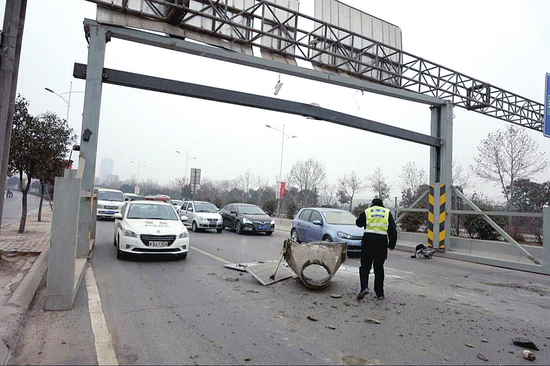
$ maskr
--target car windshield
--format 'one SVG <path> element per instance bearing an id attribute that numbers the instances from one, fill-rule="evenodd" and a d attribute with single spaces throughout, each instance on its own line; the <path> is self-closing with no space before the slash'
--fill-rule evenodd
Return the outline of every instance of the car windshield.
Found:
<path id="1" fill-rule="evenodd" d="M 347 211 L 323 211 L 323 214 L 327 223 L 331 224 L 348 225 L 355 225 L 356 219 L 354 215 Z"/>
<path id="2" fill-rule="evenodd" d="M 180 205 L 184 202 L 180 200 L 172 200 L 172 204 L 175 206 L 182 206 Z"/>
<path id="3" fill-rule="evenodd" d="M 245 215 L 266 215 L 264 211 L 257 206 L 237 206 L 240 213 L 240 214 Z"/>
<path id="4" fill-rule="evenodd" d="M 213 204 L 206 202 L 198 203 L 197 201 L 195 204 L 196 212 L 209 213 L 216 213 L 217 211 L 216 206 L 213 205 Z"/>
<path id="5" fill-rule="evenodd" d="M 126 219 L 138 219 L 161 220 L 166 220 L 177 221 L 178 218 L 174 210 L 171 206 L 160 204 L 134 203 L 130 205 L 128 213 Z"/>
<path id="6" fill-rule="evenodd" d="M 98 191 L 98 200 L 109 201 L 118 201 L 122 202 L 124 201 L 124 197 L 122 192 L 110 191 L 100 191 L 102 190 Z"/>

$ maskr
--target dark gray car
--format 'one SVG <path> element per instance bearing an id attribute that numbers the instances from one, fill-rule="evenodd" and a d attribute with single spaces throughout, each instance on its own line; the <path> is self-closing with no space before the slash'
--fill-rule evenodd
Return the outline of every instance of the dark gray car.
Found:
<path id="1" fill-rule="evenodd" d="M 223 226 L 226 228 L 233 229 L 238 234 L 245 232 L 264 233 L 267 235 L 271 235 L 275 229 L 275 221 L 259 207 L 252 204 L 235 203 L 227 205 L 223 208 L 219 212 L 223 219 Z"/>

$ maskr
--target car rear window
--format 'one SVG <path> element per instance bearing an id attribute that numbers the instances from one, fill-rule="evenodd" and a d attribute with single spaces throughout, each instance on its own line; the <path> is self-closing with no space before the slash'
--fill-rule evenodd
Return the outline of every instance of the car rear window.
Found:
<path id="1" fill-rule="evenodd" d="M 347 211 L 324 211 L 323 214 L 327 222 L 327 223 L 331 224 L 350 225 L 355 225 L 356 219 L 354 215 Z"/>

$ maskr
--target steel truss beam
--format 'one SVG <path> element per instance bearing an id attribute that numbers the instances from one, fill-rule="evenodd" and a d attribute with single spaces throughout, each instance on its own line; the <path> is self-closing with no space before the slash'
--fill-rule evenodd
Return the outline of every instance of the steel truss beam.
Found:
<path id="1" fill-rule="evenodd" d="M 319 107 L 313 105 L 257 95 L 201 85 L 167 79 L 104 68 L 103 73 L 103 83 L 111 84 L 177 95 L 245 106 L 308 117 L 362 130 L 397 138 L 437 148 L 441 146 L 441 141 L 437 138 L 347 114 Z M 75 63 L 73 77 L 80 79 L 86 79 L 87 65 Z"/>
<path id="2" fill-rule="evenodd" d="M 308 61 L 331 72 L 343 73 L 359 78 L 426 95 L 451 101 L 455 105 L 473 111 L 538 131 L 542 131 L 543 115 L 543 104 L 523 97 L 401 50 L 386 45 L 357 33 L 330 24 L 266 0 L 258 0 L 250 9 L 237 9 L 209 0 L 198 0 L 204 5 L 202 9 L 196 10 L 162 0 L 147 0 L 150 5 L 156 4 L 185 11 L 186 15 L 178 26 L 182 28 L 209 35 L 244 45 L 258 47 L 263 50 L 284 56 Z M 281 21 L 276 18 L 267 20 L 270 29 L 281 29 L 282 36 L 262 29 L 251 26 L 248 20 L 245 25 L 235 21 L 237 17 L 263 20 L 263 14 L 274 14 L 276 10 L 287 12 L 289 19 Z M 136 11 L 127 6 L 114 5 L 111 0 L 88 0 L 106 8 L 137 16 L 164 22 L 168 22 L 167 16 Z M 198 16 L 215 21 L 219 26 L 212 30 L 192 26 L 189 22 Z M 262 37 L 278 40 L 286 46 L 279 49 L 261 45 Z M 314 21 L 315 30 L 309 31 L 297 27 L 307 21 Z M 227 25 L 234 30 L 232 35 L 221 33 L 219 25 Z M 330 63 L 320 62 L 321 55 L 329 56 Z M 356 44 L 369 44 L 361 48 Z"/>

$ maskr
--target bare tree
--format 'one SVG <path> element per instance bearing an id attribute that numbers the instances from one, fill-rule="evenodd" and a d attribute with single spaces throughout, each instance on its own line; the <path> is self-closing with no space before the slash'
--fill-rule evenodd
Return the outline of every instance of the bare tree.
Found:
<path id="1" fill-rule="evenodd" d="M 503 193 L 507 201 L 509 211 L 512 211 L 514 204 L 513 200 L 515 187 L 515 183 L 521 179 L 527 179 L 540 172 L 544 171 L 548 165 L 548 161 L 545 156 L 545 152 L 538 152 L 538 144 L 526 133 L 525 129 L 517 127 L 511 124 L 506 127 L 488 135 L 486 139 L 482 140 L 478 148 L 478 155 L 472 168 L 473 172 L 479 177 L 486 181 L 493 182 L 501 187 Z"/>
<path id="2" fill-rule="evenodd" d="M 354 171 L 349 174 L 343 176 L 338 179 L 338 189 L 340 197 L 345 197 L 346 195 L 349 199 L 349 210 L 351 213 L 353 206 L 353 199 L 355 194 L 360 192 L 364 190 L 367 186 L 364 184 L 362 179 Z"/>
<path id="3" fill-rule="evenodd" d="M 336 199 L 337 194 L 338 186 L 334 184 L 325 183 L 320 187 L 319 192 L 319 200 L 320 198 L 319 204 L 322 206 L 328 206 L 333 205 Z"/>
<path id="4" fill-rule="evenodd" d="M 381 199 L 383 201 L 390 198 L 390 191 L 392 188 L 392 184 L 387 183 L 387 177 L 383 173 L 380 167 L 377 167 L 373 172 L 373 173 L 367 176 L 366 179 L 369 183 L 368 184 L 369 188 L 375 193 L 376 197 Z"/>
<path id="5" fill-rule="evenodd" d="M 399 178 L 401 179 L 400 184 L 403 191 L 409 191 L 414 193 L 421 185 L 426 184 L 428 180 L 426 172 L 423 168 L 419 169 L 415 166 L 417 165 L 413 162 L 408 162 L 406 165 L 402 166 L 402 172 Z"/>
<path id="6" fill-rule="evenodd" d="M 461 163 L 457 163 L 453 158 L 452 165 L 452 185 L 460 187 L 464 190 L 470 187 L 472 183 L 471 175 L 469 171 L 464 169 L 463 165 Z"/>
<path id="7" fill-rule="evenodd" d="M 288 175 L 289 183 L 297 186 L 303 199 L 304 206 L 307 206 L 313 195 L 324 182 L 326 176 L 325 167 L 313 158 L 309 158 L 308 160 L 302 161 L 300 160 L 294 163 Z"/>

